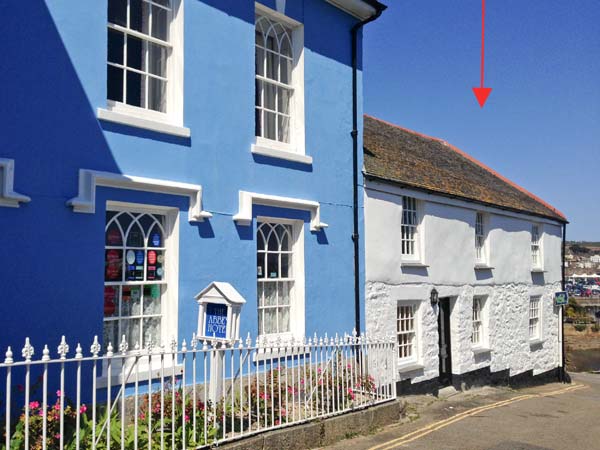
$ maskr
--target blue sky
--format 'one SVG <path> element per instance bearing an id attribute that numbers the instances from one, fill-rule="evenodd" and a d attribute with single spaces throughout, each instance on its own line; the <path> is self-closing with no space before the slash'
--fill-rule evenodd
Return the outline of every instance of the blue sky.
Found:
<path id="1" fill-rule="evenodd" d="M 480 109 L 470 88 L 480 85 L 481 0 L 387 0 L 388 9 L 381 18 L 366 27 L 364 66 L 365 112 L 420 132 L 445 139 L 545 200 L 566 214 L 571 223 L 566 230 L 569 240 L 600 240 L 600 2 L 596 0 L 486 0 L 486 52 L 485 85 L 493 90 L 484 108 Z"/>

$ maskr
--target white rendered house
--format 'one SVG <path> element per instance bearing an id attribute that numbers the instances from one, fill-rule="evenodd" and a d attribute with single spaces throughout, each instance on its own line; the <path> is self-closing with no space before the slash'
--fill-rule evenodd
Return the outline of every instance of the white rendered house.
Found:
<path id="1" fill-rule="evenodd" d="M 446 142 L 410 131 L 367 116 L 364 125 L 365 172 L 366 330 L 372 336 L 398 336 L 397 377 L 401 392 L 434 391 L 442 385 L 452 384 L 458 387 L 489 383 L 514 383 L 534 377 L 554 377 L 561 362 L 558 310 L 554 305 L 554 293 L 561 288 L 561 251 L 563 227 L 567 219 L 557 210 Z"/>

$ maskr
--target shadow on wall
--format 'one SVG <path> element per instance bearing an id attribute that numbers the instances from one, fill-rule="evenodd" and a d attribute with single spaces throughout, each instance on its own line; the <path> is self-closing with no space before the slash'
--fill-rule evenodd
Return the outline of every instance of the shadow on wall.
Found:
<path id="1" fill-rule="evenodd" d="M 82 339 L 91 338 L 90 324 L 102 325 L 102 278 L 97 275 L 103 273 L 103 215 L 76 214 L 65 205 L 67 200 L 77 195 L 79 168 L 86 168 L 114 172 L 120 172 L 96 118 L 95 110 L 90 103 L 49 10 L 43 0 L 29 0 L 22 2 L 4 2 L 3 9 L 4 54 L 0 64 L 0 77 L 3 94 L 0 111 L 3 123 L 0 157 L 13 158 L 16 166 L 15 189 L 30 196 L 32 201 L 18 209 L 0 208 L 0 244 L 4 255 L 10 255 L 10 264 L 3 264 L 0 272 L 3 300 L 0 304 L 0 315 L 4 318 L 0 332 L 0 343 L 19 349 L 23 344 L 21 338 L 26 331 L 40 345 L 42 340 L 53 345 L 59 341 L 61 333 L 72 333 Z"/>

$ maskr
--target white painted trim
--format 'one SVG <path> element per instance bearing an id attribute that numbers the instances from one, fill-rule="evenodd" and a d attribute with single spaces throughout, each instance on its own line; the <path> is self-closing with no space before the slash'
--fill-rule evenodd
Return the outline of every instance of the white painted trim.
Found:
<path id="1" fill-rule="evenodd" d="M 281 150 L 264 144 L 262 141 L 260 144 L 253 144 L 251 147 L 251 152 L 255 154 L 275 158 L 282 159 L 305 164 L 312 165 L 314 159 L 310 156 L 290 151 Z"/>
<path id="2" fill-rule="evenodd" d="M 483 346 L 473 346 L 472 348 L 473 354 L 477 355 L 480 354 L 487 353 L 491 353 L 491 348 Z"/>
<path id="3" fill-rule="evenodd" d="M 134 127 L 141 128 L 161 133 L 168 134 L 180 137 L 187 138 L 191 137 L 191 132 L 189 128 L 179 126 L 156 120 L 139 117 L 122 112 L 118 112 L 107 109 L 99 108 L 97 110 L 97 119 L 122 124 Z"/>
<path id="4" fill-rule="evenodd" d="M 349 14 L 359 19 L 364 20 L 374 15 L 376 12 L 375 8 L 371 6 L 365 2 L 361 0 L 326 0 L 327 2 Z"/>
<path id="5" fill-rule="evenodd" d="M 0 158 L 0 206 L 18 208 L 21 203 L 26 203 L 31 201 L 31 198 L 22 194 L 18 193 L 13 190 L 14 186 L 14 159 Z"/>
<path id="6" fill-rule="evenodd" d="M 79 187 L 78 196 L 69 200 L 67 205 L 72 207 L 75 212 L 88 213 L 95 213 L 96 191 L 97 186 L 117 188 L 185 196 L 188 196 L 190 201 L 188 218 L 189 222 L 199 222 L 213 216 L 209 212 L 202 210 L 202 186 L 198 185 L 128 175 L 84 169 L 79 169 Z"/>
<path id="7" fill-rule="evenodd" d="M 245 191 L 239 191 L 239 212 L 233 216 L 233 220 L 238 224 L 246 227 L 252 223 L 252 206 L 255 204 L 259 205 L 301 210 L 305 210 L 309 211 L 311 215 L 310 228 L 311 231 L 318 231 L 329 226 L 321 221 L 320 216 L 320 204 L 315 201 L 263 194 L 256 193 Z"/>

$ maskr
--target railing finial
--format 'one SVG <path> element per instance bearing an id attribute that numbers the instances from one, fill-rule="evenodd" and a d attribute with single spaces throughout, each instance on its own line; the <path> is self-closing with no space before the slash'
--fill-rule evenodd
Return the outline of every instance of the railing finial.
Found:
<path id="1" fill-rule="evenodd" d="M 69 346 L 66 341 L 64 334 L 61 339 L 61 341 L 57 349 L 59 355 L 61 360 L 65 360 L 66 356 L 69 351 Z"/>
<path id="2" fill-rule="evenodd" d="M 26 337 L 24 348 L 23 346 L 22 352 L 22 356 L 26 361 L 30 361 L 32 357 L 34 354 L 34 348 L 30 343 L 30 339 Z"/>
<path id="3" fill-rule="evenodd" d="M 101 347 L 98 341 L 98 337 L 95 334 L 93 342 L 90 348 L 90 352 L 92 353 L 93 357 L 98 357 L 99 352 L 101 351 Z"/>
<path id="4" fill-rule="evenodd" d="M 13 353 L 10 346 L 9 345 L 5 354 L 5 359 L 4 363 L 7 364 L 11 364 L 14 362 L 13 357 Z"/>

